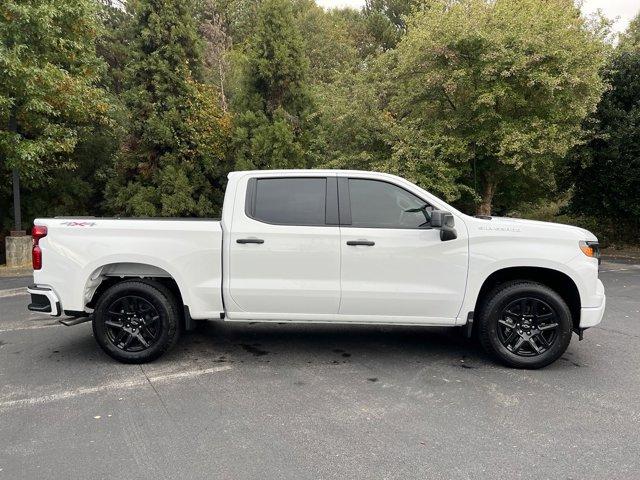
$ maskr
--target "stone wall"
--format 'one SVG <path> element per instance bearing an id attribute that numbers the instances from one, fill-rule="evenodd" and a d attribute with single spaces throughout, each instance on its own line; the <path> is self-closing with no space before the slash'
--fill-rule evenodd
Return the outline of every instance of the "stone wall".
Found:
<path id="1" fill-rule="evenodd" d="M 32 241 L 31 236 L 27 235 L 22 236 L 8 236 L 5 238 L 6 252 L 6 263 L 7 267 L 14 267 L 29 266 L 31 262 L 31 257 Z"/>

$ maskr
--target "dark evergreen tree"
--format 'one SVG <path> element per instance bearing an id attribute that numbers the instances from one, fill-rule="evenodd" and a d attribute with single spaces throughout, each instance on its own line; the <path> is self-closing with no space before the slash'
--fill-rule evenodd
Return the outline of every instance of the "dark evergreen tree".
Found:
<path id="1" fill-rule="evenodd" d="M 395 48 L 402 36 L 406 31 L 406 25 L 405 20 L 415 6 L 418 2 L 415 0 L 366 0 L 362 13 L 372 41 L 370 48 L 370 54 L 380 50 L 385 51 Z"/>
<path id="2" fill-rule="evenodd" d="M 574 185 L 574 194 L 570 207 L 576 213 L 597 217 L 602 224 L 613 227 L 608 235 L 614 240 L 618 238 L 636 242 L 640 231 L 640 47 L 632 48 L 623 47 L 618 49 L 604 75 L 611 87 L 604 94 L 589 124 L 595 124 L 593 137 L 587 144 L 574 149 L 570 157 L 571 180 Z"/>
<path id="3" fill-rule="evenodd" d="M 113 212 L 139 216 L 209 216 L 217 213 L 222 199 L 222 184 L 227 170 L 226 137 L 229 130 L 229 121 L 220 108 L 218 91 L 199 82 L 203 71 L 202 46 L 195 20 L 192 0 L 142 0 L 136 8 L 133 32 L 135 36 L 135 59 L 127 69 L 125 82 L 128 88 L 125 96 L 131 117 L 129 135 L 116 161 L 107 186 L 107 204 Z"/>
<path id="4" fill-rule="evenodd" d="M 310 166 L 311 160 L 307 148 L 310 142 L 311 125 L 310 120 L 311 103 L 306 84 L 308 62 L 305 56 L 302 36 L 296 25 L 291 0 L 264 0 L 258 10 L 254 32 L 248 43 L 245 59 L 245 72 L 240 90 L 234 100 L 234 109 L 237 113 L 235 125 L 234 140 L 237 169 L 270 168 L 298 168 Z"/>

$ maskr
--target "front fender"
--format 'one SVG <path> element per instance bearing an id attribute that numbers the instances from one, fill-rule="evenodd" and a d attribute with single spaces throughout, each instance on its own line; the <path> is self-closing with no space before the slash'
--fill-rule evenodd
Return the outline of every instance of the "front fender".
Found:
<path id="1" fill-rule="evenodd" d="M 577 241 L 573 239 L 540 238 L 533 241 L 522 238 L 507 237 L 507 238 L 470 239 L 470 253 L 467 291 L 463 305 L 458 315 L 457 324 L 465 324 L 468 313 L 474 310 L 482 286 L 491 275 L 506 268 L 521 267 L 544 268 L 562 273 L 571 279 L 575 285 L 579 294 L 581 307 L 599 306 L 602 301 L 598 294 L 597 260 L 588 257 L 580 252 Z"/>

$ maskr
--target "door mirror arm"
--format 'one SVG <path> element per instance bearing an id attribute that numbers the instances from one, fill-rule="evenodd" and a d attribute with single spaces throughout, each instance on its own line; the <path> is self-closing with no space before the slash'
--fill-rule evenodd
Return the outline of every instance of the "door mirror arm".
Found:
<path id="1" fill-rule="evenodd" d="M 454 217 L 450 212 L 442 210 L 433 210 L 431 213 L 431 219 L 430 226 L 440 230 L 440 237 L 441 241 L 445 241 L 452 240 L 457 238 L 457 233 L 454 227 L 455 223 Z"/>

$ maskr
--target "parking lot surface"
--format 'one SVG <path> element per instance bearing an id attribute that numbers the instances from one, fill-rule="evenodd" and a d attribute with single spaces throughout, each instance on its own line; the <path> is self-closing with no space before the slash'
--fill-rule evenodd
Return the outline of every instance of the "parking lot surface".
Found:
<path id="1" fill-rule="evenodd" d="M 557 363 L 538 371 L 513 370 L 498 365 L 471 342 L 446 329 L 407 327 L 204 323 L 198 331 L 184 335 L 176 348 L 154 363 L 140 366 L 118 364 L 100 351 L 93 340 L 90 323 L 65 328 L 53 318 L 25 311 L 28 300 L 23 288 L 31 278 L 0 278 L 0 479 L 378 479 L 640 479 L 640 264 L 603 262 L 601 276 L 608 296 L 604 323 L 588 331 L 581 343 L 575 335 L 567 352 Z"/>

